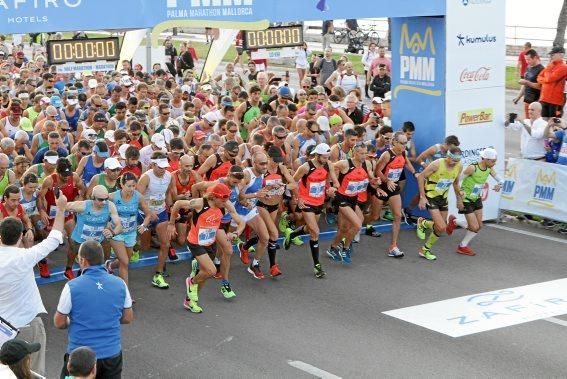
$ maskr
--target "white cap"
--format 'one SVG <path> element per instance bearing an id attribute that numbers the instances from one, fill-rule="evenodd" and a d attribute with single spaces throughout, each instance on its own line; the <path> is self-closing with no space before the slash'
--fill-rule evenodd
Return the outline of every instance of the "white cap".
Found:
<path id="1" fill-rule="evenodd" d="M 78 100 L 77 98 L 73 99 L 67 99 L 67 103 L 70 105 L 77 105 L 79 101 Z"/>
<path id="2" fill-rule="evenodd" d="M 341 105 L 341 103 L 337 101 L 338 102 L 330 102 L 330 103 L 332 107 L 332 108 L 336 109 L 340 107 Z"/>
<path id="3" fill-rule="evenodd" d="M 110 141 L 111 142 L 115 142 L 114 133 L 116 131 L 112 130 L 107 130 L 104 135 L 104 138 Z"/>
<path id="4" fill-rule="evenodd" d="M 93 78 L 94 79 L 89 79 L 88 84 L 88 88 L 92 89 L 97 87 L 98 82 L 97 81 L 97 80 Z"/>
<path id="5" fill-rule="evenodd" d="M 345 124 L 344 124 L 342 128 L 344 133 L 345 132 L 348 130 L 354 130 L 354 125 L 349 123 Z"/>
<path id="6" fill-rule="evenodd" d="M 124 144 L 120 146 L 118 150 L 119 154 L 122 159 L 126 159 L 126 151 L 130 145 L 128 144 Z"/>
<path id="7" fill-rule="evenodd" d="M 118 160 L 118 159 L 110 157 L 111 158 L 106 158 L 104 162 L 104 168 L 107 169 L 114 170 L 112 169 L 123 168 Z"/>
<path id="8" fill-rule="evenodd" d="M 205 84 L 201 86 L 201 90 L 204 91 L 212 91 L 212 86 L 209 84 Z"/>
<path id="9" fill-rule="evenodd" d="M 182 93 L 188 92 L 186 93 L 191 93 L 191 87 L 188 85 L 182 85 L 180 89 L 181 89 Z"/>
<path id="10" fill-rule="evenodd" d="M 131 79 L 130 76 L 126 75 L 120 79 L 120 85 L 123 86 L 131 86 L 133 84 Z"/>
<path id="11" fill-rule="evenodd" d="M 168 144 L 170 143 L 171 139 L 175 138 L 173 132 L 169 129 L 164 129 L 159 133 L 163 135 L 165 143 Z"/>
<path id="12" fill-rule="evenodd" d="M 44 159 L 50 164 L 57 164 L 57 160 L 60 158 L 56 155 L 44 155 Z"/>
<path id="13" fill-rule="evenodd" d="M 497 151 L 493 148 L 485 148 L 485 149 L 481 151 L 480 156 L 483 159 L 497 160 Z"/>
<path id="14" fill-rule="evenodd" d="M 95 130 L 90 128 L 86 128 L 88 129 L 83 130 L 82 135 L 82 137 L 89 139 L 91 139 L 94 135 L 95 139 L 97 135 Z M 90 136 L 91 138 L 89 138 Z"/>
<path id="15" fill-rule="evenodd" d="M 325 116 L 319 116 L 317 119 L 317 123 L 322 131 L 329 131 L 330 129 L 329 119 Z"/>
<path id="16" fill-rule="evenodd" d="M 163 135 L 158 133 L 159 134 L 154 134 L 151 139 L 151 142 L 155 144 L 158 148 L 163 149 L 167 148 L 166 147 L 166 144 L 165 139 Z"/>
<path id="17" fill-rule="evenodd" d="M 202 117 L 205 119 L 210 123 L 216 123 L 218 120 L 216 114 L 213 112 L 208 112 Z"/>
<path id="18" fill-rule="evenodd" d="M 330 149 L 329 145 L 325 143 L 320 143 L 322 144 L 317 145 L 313 151 L 313 154 L 323 155 L 330 154 L 331 149 Z"/>
<path id="19" fill-rule="evenodd" d="M 382 104 L 383 100 L 381 97 L 375 97 L 372 99 L 372 103 Z"/>
<path id="20" fill-rule="evenodd" d="M 171 167 L 167 158 L 160 158 L 158 159 L 151 159 L 151 162 L 156 164 L 161 168 L 166 168 Z"/>

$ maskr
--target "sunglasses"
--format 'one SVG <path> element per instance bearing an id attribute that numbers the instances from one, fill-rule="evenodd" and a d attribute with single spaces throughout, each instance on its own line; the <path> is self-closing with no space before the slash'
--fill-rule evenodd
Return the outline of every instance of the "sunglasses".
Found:
<path id="1" fill-rule="evenodd" d="M 231 157 L 236 157 L 238 154 L 238 152 L 233 152 L 227 151 L 228 155 Z"/>
<path id="2" fill-rule="evenodd" d="M 276 136 L 278 135 L 274 136 L 278 139 L 281 139 L 282 140 L 287 138 L 287 136 Z"/>
<path id="3" fill-rule="evenodd" d="M 145 110 L 149 110 L 150 108 L 150 106 L 146 106 L 148 107 L 144 106 L 143 109 Z"/>
<path id="4" fill-rule="evenodd" d="M 70 131 L 72 129 L 66 128 L 62 128 L 59 130 L 66 132 Z"/>
<path id="5" fill-rule="evenodd" d="M 161 113 L 161 115 L 165 115 L 169 116 L 170 114 L 170 112 L 165 112 L 167 113 Z"/>
<path id="6" fill-rule="evenodd" d="M 108 200 L 108 197 L 104 198 L 94 197 L 93 199 L 100 202 L 104 202 Z"/>
<path id="7" fill-rule="evenodd" d="M 140 133 L 132 133 L 130 134 L 134 137 L 138 137 L 142 134 Z"/>
<path id="8" fill-rule="evenodd" d="M 92 153 L 88 152 L 81 151 L 80 153 L 82 156 L 86 156 Z"/>
<path id="9" fill-rule="evenodd" d="M 237 129 L 228 129 L 227 131 L 231 133 L 236 133 L 237 131 Z"/>
<path id="10" fill-rule="evenodd" d="M 324 133 L 320 130 L 314 130 L 310 129 L 309 128 L 310 132 L 317 134 L 321 134 Z"/>

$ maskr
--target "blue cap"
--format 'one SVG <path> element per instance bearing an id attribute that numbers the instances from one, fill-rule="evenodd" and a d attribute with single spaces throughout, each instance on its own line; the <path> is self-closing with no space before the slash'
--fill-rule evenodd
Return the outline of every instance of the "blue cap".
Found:
<path id="1" fill-rule="evenodd" d="M 53 95 L 50 99 L 50 104 L 55 107 L 57 108 L 61 108 L 63 104 L 62 103 L 61 97 L 57 95 Z"/>
<path id="2" fill-rule="evenodd" d="M 98 139 L 95 144 L 93 151 L 98 157 L 105 158 L 109 157 L 108 145 L 106 143 L 103 139 Z"/>
<path id="3" fill-rule="evenodd" d="M 278 96 L 290 99 L 292 98 L 291 91 L 287 86 L 283 86 L 278 89 Z"/>
<path id="4" fill-rule="evenodd" d="M 228 106 L 232 106 L 233 104 L 232 100 L 228 97 L 224 97 L 221 102 L 221 105 L 225 107 Z"/>

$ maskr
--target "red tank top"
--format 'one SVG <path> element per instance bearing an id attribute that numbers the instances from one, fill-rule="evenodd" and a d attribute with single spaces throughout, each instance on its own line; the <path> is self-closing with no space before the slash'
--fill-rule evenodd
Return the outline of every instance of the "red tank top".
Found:
<path id="1" fill-rule="evenodd" d="M 272 196 L 281 196 L 285 192 L 284 181 L 285 179 L 281 173 L 279 165 L 275 173 L 270 173 L 268 170 L 264 175 L 263 186 L 269 189 L 268 195 Z"/>
<path id="2" fill-rule="evenodd" d="M 16 210 L 16 217 L 22 221 L 23 222 L 24 209 L 23 208 L 20 203 L 19 205 L 18 203 Z M 4 218 L 9 217 L 11 216 L 5 206 L 5 203 L 3 202 L 1 203 L 0 204 L 0 212 L 2 213 L 3 217 Z"/>
<path id="3" fill-rule="evenodd" d="M 206 179 L 209 181 L 213 181 L 218 179 L 222 177 L 226 177 L 230 169 L 234 163 L 234 160 L 223 162 L 219 154 L 215 154 L 217 161 L 216 165 L 212 168 L 206 173 Z"/>
<path id="4" fill-rule="evenodd" d="M 309 161 L 309 173 L 302 178 L 299 183 L 299 193 L 305 204 L 313 206 L 319 206 L 324 204 L 326 184 L 329 173 L 329 169 L 327 164 L 316 168 L 312 161 Z"/>
<path id="5" fill-rule="evenodd" d="M 169 160 L 169 163 L 170 165 L 166 170 L 172 173 L 175 171 L 179 170 L 180 161 L 178 160 Z"/>
<path id="6" fill-rule="evenodd" d="M 346 174 L 340 173 L 339 176 L 340 188 L 339 186 L 338 193 L 347 197 L 357 197 L 359 193 L 366 192 L 369 180 L 368 179 L 369 177 L 367 172 L 362 166 L 356 167 L 351 159 L 348 159 L 349 168 Z"/>
<path id="7" fill-rule="evenodd" d="M 405 156 L 405 152 L 397 156 L 390 148 L 388 152 L 390 155 L 390 161 L 386 165 L 382 171 L 382 172 L 387 179 L 393 182 L 398 182 L 403 171 L 404 167 L 406 163 Z"/>
<path id="8" fill-rule="evenodd" d="M 368 187 L 366 186 L 364 190 L 358 193 L 357 201 L 361 204 L 366 203 L 368 199 L 368 193 L 367 191 Z M 368 173 L 370 168 L 371 170 L 372 168 L 372 166 L 368 167 L 365 160 L 362 165 L 363 169 Z"/>
<path id="9" fill-rule="evenodd" d="M 221 220 L 223 216 L 221 209 L 215 207 L 211 207 L 206 199 L 203 199 L 203 209 L 199 212 L 194 212 L 191 222 L 191 227 L 187 239 L 189 243 L 202 246 L 210 246 L 215 243 L 216 233 L 220 226 Z"/>
<path id="10" fill-rule="evenodd" d="M 141 177 L 142 173 L 142 166 L 140 162 L 139 161 L 137 165 L 132 167 L 127 165 L 122 169 L 121 174 L 122 175 L 128 172 L 130 172 L 137 176 L 139 178 Z"/>
<path id="11" fill-rule="evenodd" d="M 55 205 L 55 197 L 54 192 L 55 188 L 59 188 L 62 194 L 65 195 L 68 201 L 74 201 L 79 193 L 78 189 L 74 183 L 74 176 L 69 176 L 65 184 L 62 186 L 59 185 L 58 173 L 55 173 L 50 175 L 53 183 L 52 187 L 46 192 L 45 199 L 47 203 L 47 211 L 50 215 L 50 210 L 52 205 Z"/>
<path id="12" fill-rule="evenodd" d="M 172 173 L 172 174 L 175 180 L 176 189 L 178 194 L 183 194 L 190 193 L 192 187 L 195 183 L 196 182 L 195 177 L 193 172 L 190 173 L 188 182 L 184 186 L 181 182 L 179 176 L 179 170 L 176 171 Z"/>

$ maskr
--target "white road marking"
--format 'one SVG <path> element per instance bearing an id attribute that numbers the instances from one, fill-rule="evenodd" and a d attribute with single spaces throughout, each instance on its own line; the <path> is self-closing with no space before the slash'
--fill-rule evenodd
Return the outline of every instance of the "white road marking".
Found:
<path id="1" fill-rule="evenodd" d="M 567 239 L 563 239 L 540 234 L 513 228 L 505 226 L 492 224 L 485 225 L 494 228 L 512 232 L 525 235 L 544 239 L 560 243 L 567 244 Z"/>
<path id="2" fill-rule="evenodd" d="M 291 366 L 315 376 L 315 377 L 323 379 L 341 379 L 341 377 L 335 375 L 323 370 L 302 361 L 298 361 L 288 360 L 288 364 Z"/>
<path id="3" fill-rule="evenodd" d="M 562 326 L 566 326 L 567 328 L 567 321 L 558 318 L 552 317 L 550 317 L 542 320 L 557 324 Z"/>

